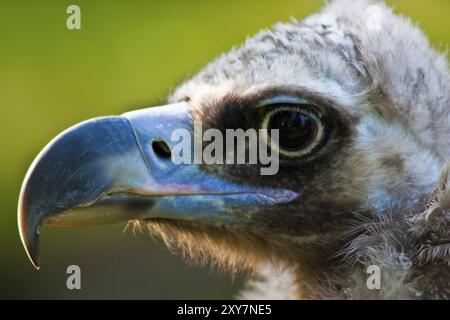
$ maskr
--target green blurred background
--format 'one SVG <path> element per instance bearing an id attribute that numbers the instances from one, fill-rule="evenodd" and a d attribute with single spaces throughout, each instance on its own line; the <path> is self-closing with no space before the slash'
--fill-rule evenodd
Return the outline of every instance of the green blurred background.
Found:
<path id="1" fill-rule="evenodd" d="M 41 241 L 41 271 L 34 270 L 27 258 L 19 238 L 16 221 L 16 206 L 21 182 L 33 158 L 49 140 L 64 129 L 78 122 L 95 116 L 115 114 L 160 103 L 175 85 L 193 73 L 213 58 L 243 41 L 249 35 L 278 21 L 285 21 L 293 16 L 299 18 L 318 9 L 323 1 L 308 0 L 136 1 L 0 1 L 0 102 L 2 122 L 0 126 L 0 196 L 1 204 L 0 227 L 0 298 L 230 298 L 236 293 L 242 281 L 238 276 L 233 282 L 227 277 L 204 268 L 188 266 L 178 257 L 170 255 L 161 243 L 156 243 L 147 235 L 134 235 L 130 232 L 123 233 L 124 225 L 77 229 L 43 229 Z M 411 16 L 425 31 L 438 48 L 444 48 L 450 42 L 450 0 L 390 0 L 396 11 Z M 80 265 L 82 272 L 82 290 L 70 291 L 66 289 L 66 267 L 71 264 Z M 66 30 L 66 9 L 69 4 L 80 5 L 82 30 Z"/>

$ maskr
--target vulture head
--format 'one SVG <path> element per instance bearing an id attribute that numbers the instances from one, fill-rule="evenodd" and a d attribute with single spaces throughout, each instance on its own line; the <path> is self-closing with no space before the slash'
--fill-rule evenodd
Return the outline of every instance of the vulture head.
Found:
<path id="1" fill-rule="evenodd" d="M 167 105 L 89 120 L 66 130 L 49 143 L 36 158 L 26 175 L 20 195 L 18 215 L 20 234 L 28 254 L 35 266 L 39 266 L 39 226 L 78 226 L 130 221 L 138 228 L 145 227 L 163 239 L 170 248 L 179 250 L 187 257 L 201 262 L 206 261 L 232 271 L 246 270 L 255 275 L 242 296 L 252 298 L 450 298 L 450 197 L 447 161 L 450 156 L 450 81 L 446 57 L 433 49 L 424 35 L 406 18 L 396 15 L 385 5 L 377 1 L 358 1 L 338 0 L 303 20 L 277 24 L 249 39 L 242 45 L 221 56 L 175 90 L 168 99 Z M 263 174 L 273 164 L 265 162 L 205 161 L 195 155 L 211 146 L 208 142 L 220 141 L 228 130 L 267 132 L 258 136 L 258 142 L 277 158 L 275 173 Z M 189 150 L 194 155 L 190 162 L 174 163 L 182 134 L 174 138 L 174 131 L 188 132 Z M 224 137 L 214 152 L 234 161 L 236 148 L 249 149 L 249 138 L 229 149 Z M 366 284 L 373 266 L 380 271 L 381 285 L 375 289 Z"/>

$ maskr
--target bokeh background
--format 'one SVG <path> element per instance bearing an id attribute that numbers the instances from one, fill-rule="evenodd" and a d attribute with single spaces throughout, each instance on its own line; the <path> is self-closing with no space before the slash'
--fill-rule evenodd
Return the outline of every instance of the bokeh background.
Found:
<path id="1" fill-rule="evenodd" d="M 322 0 L 226 0 L 112 1 L 49 1 L 0 0 L 0 108 L 1 113 L 0 140 L 0 298 L 48 298 L 65 299 L 76 298 L 197 299 L 232 298 L 241 284 L 241 277 L 236 277 L 233 281 L 221 274 L 210 270 L 186 265 L 181 258 L 169 254 L 162 244 L 154 241 L 147 235 L 134 235 L 130 232 L 123 232 L 124 225 L 76 229 L 44 229 L 41 238 L 41 271 L 36 271 L 28 260 L 19 239 L 16 220 L 17 201 L 21 183 L 27 169 L 34 157 L 48 141 L 64 129 L 80 121 L 96 116 L 114 114 L 161 103 L 174 86 L 216 56 L 243 41 L 248 36 L 278 21 L 285 21 L 292 17 L 300 18 L 318 9 L 322 4 Z M 450 40 L 450 0 L 390 0 L 396 11 L 408 15 L 423 28 L 437 48 L 445 49 Z M 71 264 L 80 265 L 82 272 L 82 290 L 66 290 L 66 267 Z M 66 9 L 69 4 L 80 5 L 82 30 L 66 30 Z"/>

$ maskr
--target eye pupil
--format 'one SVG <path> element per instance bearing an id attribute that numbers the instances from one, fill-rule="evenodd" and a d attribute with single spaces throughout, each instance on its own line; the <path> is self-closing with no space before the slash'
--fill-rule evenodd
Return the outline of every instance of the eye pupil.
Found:
<path id="1" fill-rule="evenodd" d="M 296 110 L 284 110 L 274 113 L 269 121 L 268 128 L 270 134 L 270 129 L 279 129 L 279 145 L 280 147 L 289 151 L 293 151 L 305 148 L 315 139 L 318 131 L 318 125 L 316 120 L 312 117 L 306 114 Z"/>

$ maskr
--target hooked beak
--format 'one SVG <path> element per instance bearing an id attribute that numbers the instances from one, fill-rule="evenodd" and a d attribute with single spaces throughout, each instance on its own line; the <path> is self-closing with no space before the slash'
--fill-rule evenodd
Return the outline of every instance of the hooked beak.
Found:
<path id="1" fill-rule="evenodd" d="M 136 219 L 166 218 L 171 219 L 233 221 L 244 221 L 256 207 L 292 201 L 298 194 L 282 189 L 261 189 L 232 183 L 210 173 L 206 173 L 196 164 L 176 164 L 171 160 L 170 151 L 178 141 L 172 141 L 172 132 L 177 129 L 184 129 L 193 134 L 189 105 L 185 103 L 139 110 L 116 116 L 97 118 L 83 122 L 61 133 L 44 148 L 31 165 L 24 180 L 19 198 L 18 219 L 20 235 L 28 255 L 35 267 L 39 269 L 39 235 L 41 225 L 61 227 L 86 226 L 121 222 Z"/>

